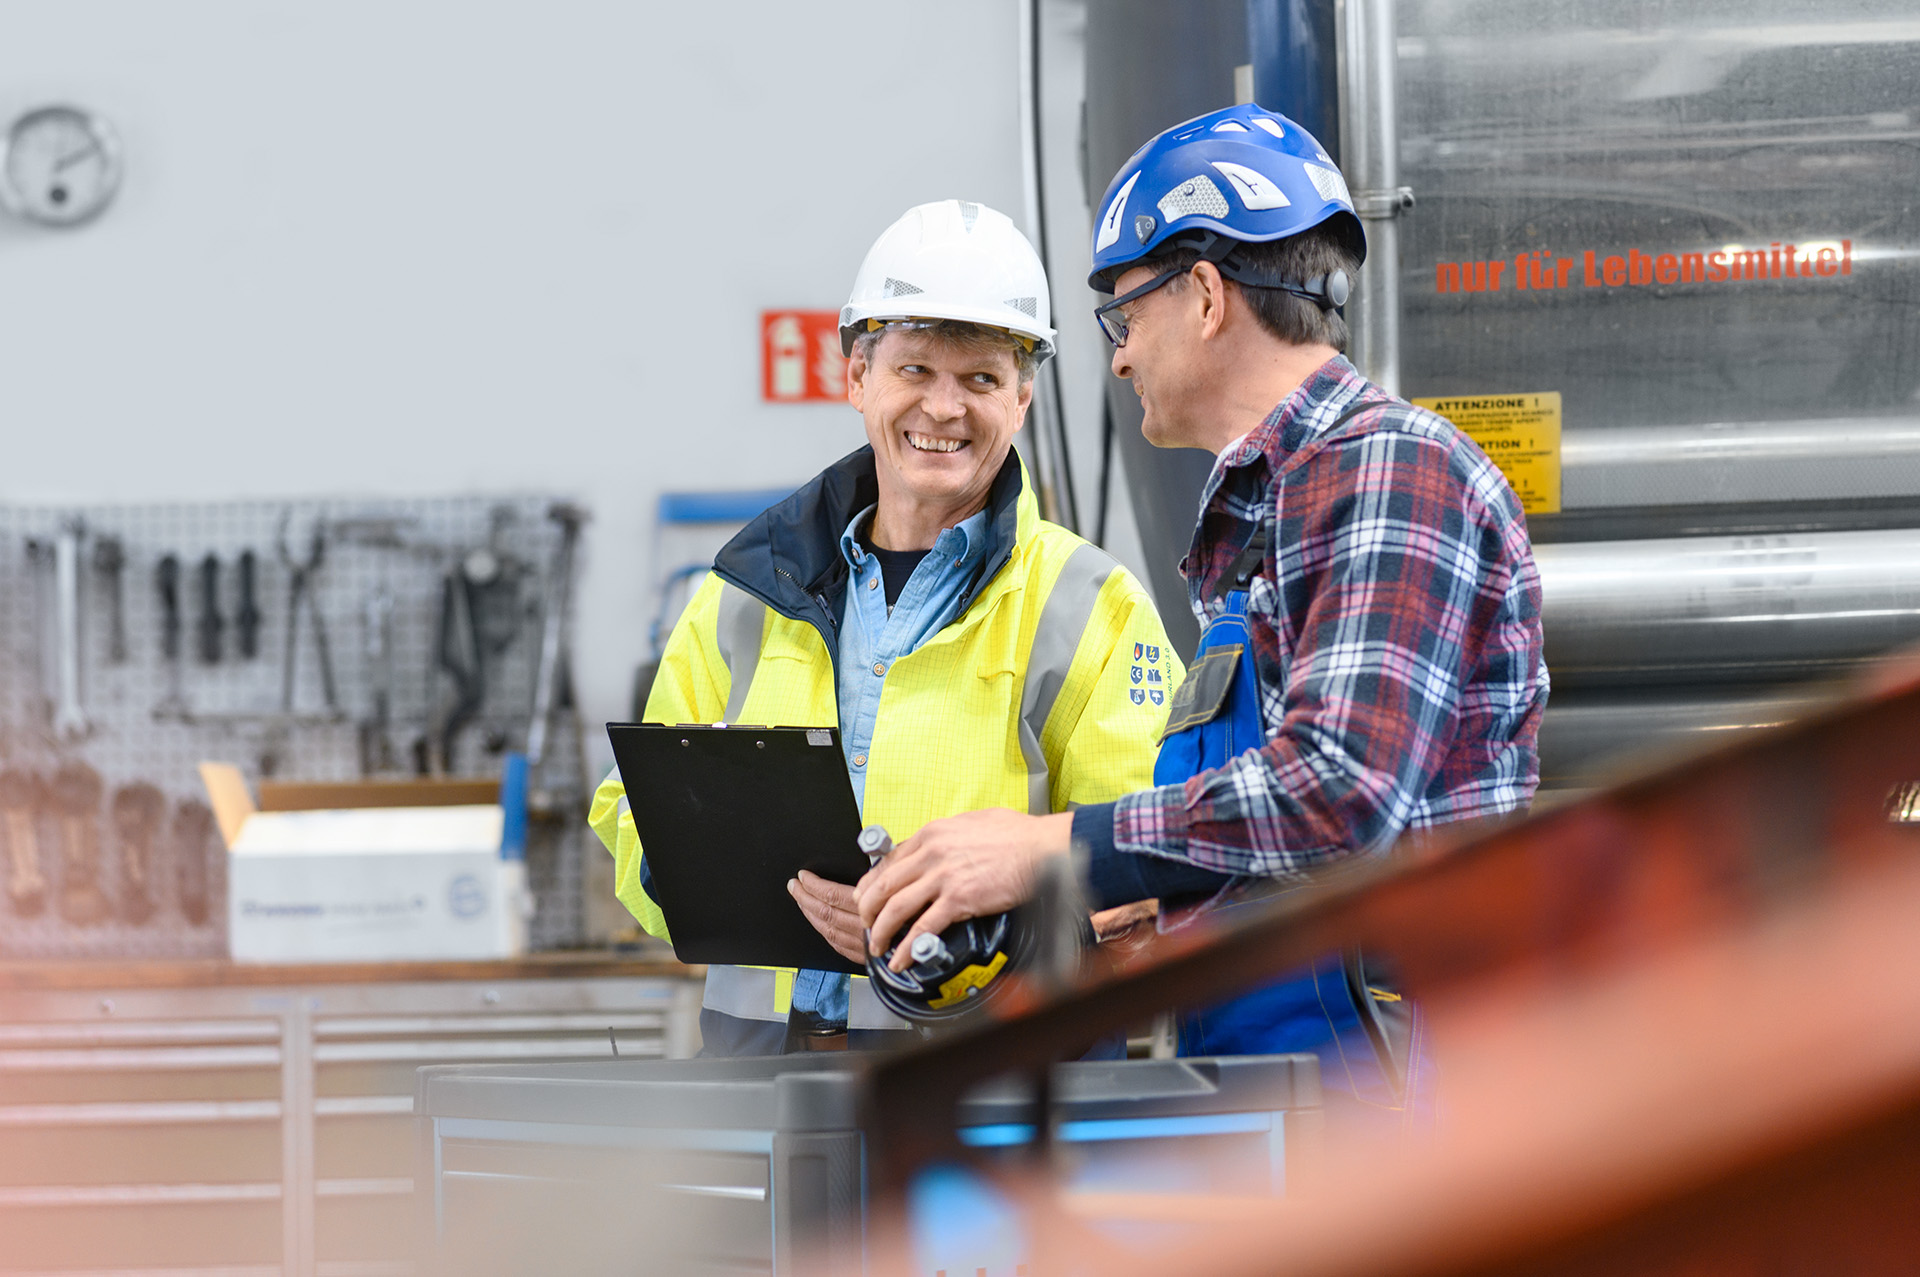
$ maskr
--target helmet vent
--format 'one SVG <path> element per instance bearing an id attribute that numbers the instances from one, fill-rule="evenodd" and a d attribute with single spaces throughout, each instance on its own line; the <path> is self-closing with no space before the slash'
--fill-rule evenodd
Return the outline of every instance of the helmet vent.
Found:
<path id="1" fill-rule="evenodd" d="M 1248 132 L 1247 128 L 1239 122 L 1231 120 L 1226 120 L 1214 126 L 1212 132 L 1231 132 L 1244 133 Z"/>
<path id="2" fill-rule="evenodd" d="M 1263 129 L 1277 138 L 1284 138 L 1285 134 L 1283 128 L 1279 122 L 1265 116 L 1255 116 L 1252 121 L 1254 125 Z"/>
<path id="3" fill-rule="evenodd" d="M 968 232 L 972 231 L 979 215 L 980 205 L 974 202 L 960 201 L 959 205 L 964 229 Z"/>
<path id="4" fill-rule="evenodd" d="M 1161 198 L 1157 206 L 1166 222 L 1171 222 L 1187 216 L 1200 215 L 1223 219 L 1229 212 L 1227 201 L 1218 187 L 1204 175 L 1196 175 L 1177 185 Z"/>
<path id="5" fill-rule="evenodd" d="M 1009 299 L 1005 302 L 1006 305 L 1021 312 L 1031 318 L 1037 318 L 1037 298 L 1033 296 L 1028 296 Z"/>
<path id="6" fill-rule="evenodd" d="M 1266 175 L 1248 166 L 1217 160 L 1212 162 L 1212 166 L 1223 175 L 1248 210 L 1253 211 L 1288 207 L 1291 201 Z"/>
<path id="7" fill-rule="evenodd" d="M 923 289 L 910 283 L 896 279 L 888 276 L 883 283 L 883 296 L 889 298 L 923 294 Z"/>
<path id="8" fill-rule="evenodd" d="M 1140 170 L 1136 170 L 1127 180 L 1109 204 L 1101 222 L 1095 244 L 1095 251 L 1100 252 L 1118 241 L 1121 232 L 1122 218 L 1128 198 L 1140 176 Z"/>
<path id="9" fill-rule="evenodd" d="M 840 314 L 840 326 L 844 328 L 849 326 L 853 323 L 854 315 L 854 310 L 852 306 L 848 306 L 843 308 Z"/>
<path id="10" fill-rule="evenodd" d="M 1332 202 L 1350 204 L 1351 200 L 1344 180 L 1337 170 L 1308 162 L 1302 162 L 1305 173 L 1323 199 Z"/>

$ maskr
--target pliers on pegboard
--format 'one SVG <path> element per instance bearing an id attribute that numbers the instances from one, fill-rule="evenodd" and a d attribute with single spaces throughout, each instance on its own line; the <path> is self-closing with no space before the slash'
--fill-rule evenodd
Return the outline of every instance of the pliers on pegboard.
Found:
<path id="1" fill-rule="evenodd" d="M 291 515 L 290 511 L 282 514 L 277 537 L 278 557 L 289 573 L 287 622 L 285 634 L 281 708 L 283 713 L 292 713 L 298 648 L 299 615 L 303 598 L 308 604 L 328 717 L 339 718 L 341 713 L 325 621 L 315 593 L 313 578 L 325 558 L 326 528 L 324 520 L 315 516 L 306 559 L 297 562 L 290 551 L 288 533 Z"/>

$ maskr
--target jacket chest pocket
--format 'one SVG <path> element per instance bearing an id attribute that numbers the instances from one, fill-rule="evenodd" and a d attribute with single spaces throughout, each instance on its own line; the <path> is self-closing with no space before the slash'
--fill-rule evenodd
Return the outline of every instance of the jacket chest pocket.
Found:
<path id="1" fill-rule="evenodd" d="M 777 618 L 763 639 L 751 691 L 742 720 L 770 725 L 821 726 L 837 724 L 838 716 L 831 661 L 817 633 L 809 626 Z"/>
<path id="2" fill-rule="evenodd" d="M 991 721 L 1003 728 L 1006 739 L 1017 740 L 1019 718 L 1026 675 L 1034 672 L 1025 668 L 1013 609 L 1003 608 L 978 636 L 970 692 L 983 713 L 993 715 Z"/>

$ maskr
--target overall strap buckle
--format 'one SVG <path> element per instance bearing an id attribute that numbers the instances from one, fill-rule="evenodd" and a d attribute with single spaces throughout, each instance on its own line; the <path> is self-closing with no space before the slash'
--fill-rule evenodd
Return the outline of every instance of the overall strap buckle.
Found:
<path id="1" fill-rule="evenodd" d="M 1248 544 L 1236 555 L 1216 583 L 1214 594 L 1216 598 L 1223 598 L 1232 591 L 1246 591 L 1264 566 L 1271 539 L 1270 526 L 1262 522 L 1257 528 Z"/>

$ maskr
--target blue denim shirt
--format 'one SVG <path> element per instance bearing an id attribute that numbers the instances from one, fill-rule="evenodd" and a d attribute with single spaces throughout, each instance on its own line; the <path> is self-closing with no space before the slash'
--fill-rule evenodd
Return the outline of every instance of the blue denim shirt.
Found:
<path id="1" fill-rule="evenodd" d="M 850 569 L 844 613 L 839 631 L 838 712 L 843 749 L 857 803 L 864 809 L 864 790 L 870 750 L 886 673 L 894 661 L 913 652 L 958 618 L 963 591 L 987 549 L 989 513 L 984 509 L 942 533 L 913 573 L 889 615 L 879 561 L 860 547 L 859 536 L 876 510 L 871 505 L 855 516 L 840 538 L 840 550 Z M 797 973 L 792 994 L 793 1006 L 829 1022 L 844 1023 L 848 1015 L 849 976 L 804 969 Z"/>

